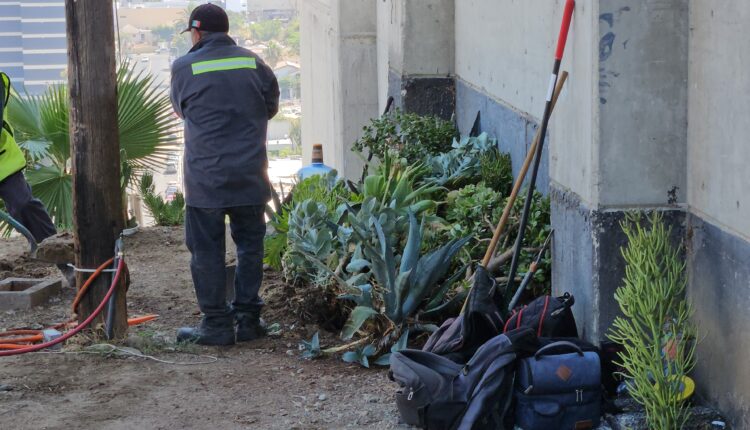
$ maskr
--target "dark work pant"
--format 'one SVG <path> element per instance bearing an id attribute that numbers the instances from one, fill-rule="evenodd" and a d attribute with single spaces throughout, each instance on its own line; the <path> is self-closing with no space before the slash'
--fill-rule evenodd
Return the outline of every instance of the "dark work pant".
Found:
<path id="1" fill-rule="evenodd" d="M 26 227 L 32 234 L 38 243 L 46 238 L 55 234 L 56 230 L 54 225 L 50 217 L 41 201 L 33 197 L 31 189 L 22 172 L 17 172 L 4 179 L 0 184 L 0 197 L 4 202 L 9 214 L 17 221 Z"/>
<path id="2" fill-rule="evenodd" d="M 218 318 L 231 316 L 232 311 L 239 313 L 259 313 L 264 303 L 258 295 L 263 276 L 263 241 L 265 233 L 264 205 L 214 209 L 206 209 L 187 206 L 185 220 L 186 244 L 192 255 L 190 266 L 197 298 L 200 309 L 207 318 Z M 237 248 L 237 263 L 234 282 L 235 298 L 231 308 L 227 305 L 226 294 L 226 286 L 225 255 L 226 251 L 225 218 L 229 215 L 231 234 Z"/>

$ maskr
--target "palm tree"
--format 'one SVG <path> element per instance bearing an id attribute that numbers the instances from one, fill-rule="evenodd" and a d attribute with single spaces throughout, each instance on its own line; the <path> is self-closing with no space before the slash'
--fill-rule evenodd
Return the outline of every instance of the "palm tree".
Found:
<path id="1" fill-rule="evenodd" d="M 32 188 L 33 194 L 43 202 L 59 228 L 68 229 L 72 227 L 72 184 L 68 122 L 68 97 L 66 85 L 56 85 L 48 89 L 44 94 L 37 96 L 16 97 L 8 107 L 8 119 L 14 126 L 17 141 L 26 152 L 30 166 L 24 173 Z M 117 70 L 118 97 L 118 117 L 122 167 L 123 193 L 128 185 L 133 185 L 137 178 L 136 172 L 163 167 L 166 163 L 168 153 L 178 144 L 172 130 L 177 125 L 168 97 L 156 88 L 153 77 L 148 74 L 134 72 L 125 62 Z"/>

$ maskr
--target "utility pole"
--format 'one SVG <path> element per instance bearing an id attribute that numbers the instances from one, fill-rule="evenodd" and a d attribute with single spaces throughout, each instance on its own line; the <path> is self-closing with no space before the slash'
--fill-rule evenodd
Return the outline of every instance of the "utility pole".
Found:
<path id="1" fill-rule="evenodd" d="M 76 267 L 87 269 L 96 268 L 114 256 L 115 242 L 124 227 L 122 194 L 120 180 L 120 155 L 116 77 L 114 21 L 112 0 L 65 0 L 68 55 L 68 86 L 70 101 L 69 120 L 73 181 L 73 200 L 75 235 Z M 111 282 L 111 273 L 104 273 L 91 286 L 89 292 L 81 302 L 78 310 L 79 322 L 89 316 L 102 300 Z M 127 313 L 124 276 L 116 294 L 114 329 L 115 338 L 123 336 L 127 330 Z M 79 288 L 88 275 L 79 272 L 76 280 Z M 104 312 L 94 321 L 93 328 L 104 321 Z"/>

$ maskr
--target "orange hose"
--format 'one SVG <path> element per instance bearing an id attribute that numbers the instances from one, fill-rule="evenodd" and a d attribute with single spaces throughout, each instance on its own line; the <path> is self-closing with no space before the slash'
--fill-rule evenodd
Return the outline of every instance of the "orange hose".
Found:
<path id="1" fill-rule="evenodd" d="M 35 335 L 31 336 L 14 338 L 0 338 L 0 344 L 12 344 L 27 343 L 31 343 L 41 341 L 45 338 L 42 334 L 38 334 L 40 335 Z"/>
<path id="2" fill-rule="evenodd" d="M 26 345 L 5 344 L 4 344 L 0 344 L 0 350 L 9 350 L 22 349 L 26 347 Z"/>
<path id="3" fill-rule="evenodd" d="M 156 319 L 160 315 L 146 315 L 148 316 L 136 317 L 128 319 L 128 326 L 132 326 L 144 323 Z"/>
<path id="4" fill-rule="evenodd" d="M 73 302 L 72 308 L 73 314 L 77 314 L 77 308 L 80 302 L 88 290 L 88 289 L 95 279 L 109 266 L 113 263 L 115 257 L 111 258 L 96 269 L 94 272 L 87 280 L 78 291 L 75 298 Z"/>
<path id="5" fill-rule="evenodd" d="M 16 329 L 18 330 L 10 330 L 2 332 L 0 332 L 0 336 L 6 336 L 27 335 L 36 335 L 42 333 L 42 330 L 41 330 Z"/>
<path id="6" fill-rule="evenodd" d="M 23 337 L 0 338 L 0 350 L 6 350 L 23 349 L 30 345 L 18 345 L 21 344 L 32 344 L 38 342 L 43 341 L 44 337 L 41 330 L 16 329 L 0 332 L 0 336 L 25 336 Z M 105 269 L 113 263 L 114 258 L 111 258 L 95 270 L 78 291 L 74 299 L 72 306 L 73 313 L 76 314 L 78 306 L 93 282 Z M 141 324 L 158 318 L 158 315 L 148 315 L 140 317 L 132 318 L 128 320 L 128 325 L 131 326 Z M 52 328 L 57 329 L 61 329 L 67 327 L 74 327 L 79 324 L 74 316 L 71 320 L 53 325 Z"/>

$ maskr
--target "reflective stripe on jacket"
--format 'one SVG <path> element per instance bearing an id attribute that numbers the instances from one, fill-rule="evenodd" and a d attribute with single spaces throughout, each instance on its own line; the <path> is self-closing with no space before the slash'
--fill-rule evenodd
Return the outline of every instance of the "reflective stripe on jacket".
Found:
<path id="1" fill-rule="evenodd" d="M 11 85 L 9 77 L 4 73 L 0 71 L 0 86 L 2 90 L 2 98 L 0 101 L 0 117 L 2 120 L 2 129 L 0 132 L 0 181 L 4 180 L 9 176 L 23 169 L 26 165 L 25 156 L 15 141 L 12 128 L 6 120 L 6 110 L 10 97 L 10 91 Z"/>

